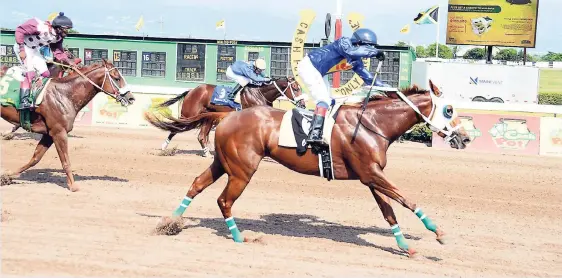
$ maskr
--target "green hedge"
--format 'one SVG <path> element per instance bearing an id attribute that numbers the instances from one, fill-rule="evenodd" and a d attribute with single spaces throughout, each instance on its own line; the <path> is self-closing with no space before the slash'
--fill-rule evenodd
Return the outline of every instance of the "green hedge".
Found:
<path id="1" fill-rule="evenodd" d="M 543 93 L 539 93 L 539 104 L 550 105 L 562 105 L 562 93 L 552 92 L 547 92 L 549 93 L 541 92 Z"/>

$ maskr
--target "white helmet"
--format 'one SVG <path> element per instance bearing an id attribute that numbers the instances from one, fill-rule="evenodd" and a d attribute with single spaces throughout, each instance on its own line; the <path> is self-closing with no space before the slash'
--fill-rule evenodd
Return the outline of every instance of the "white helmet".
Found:
<path id="1" fill-rule="evenodd" d="M 259 69 L 261 70 L 265 70 L 266 68 L 266 63 L 264 59 L 260 58 L 259 58 L 254 61 L 254 66 Z"/>

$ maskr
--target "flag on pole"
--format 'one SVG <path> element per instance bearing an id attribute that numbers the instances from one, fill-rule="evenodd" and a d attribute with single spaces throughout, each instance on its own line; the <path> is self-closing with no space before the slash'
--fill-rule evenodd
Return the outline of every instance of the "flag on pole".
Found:
<path id="1" fill-rule="evenodd" d="M 419 13 L 418 14 L 416 18 L 414 18 L 414 23 L 419 25 L 428 24 L 437 24 L 438 22 L 438 15 L 439 5 L 436 5 L 426 10 Z"/>
<path id="2" fill-rule="evenodd" d="M 400 33 L 405 33 L 405 34 L 409 33 L 410 29 L 410 24 L 408 24 L 404 26 L 400 31 Z"/>
<path id="3" fill-rule="evenodd" d="M 135 26 L 136 30 L 139 31 L 144 25 L 144 20 L 143 16 L 141 16 Z"/>
<path id="4" fill-rule="evenodd" d="M 216 30 L 223 29 L 225 29 L 225 20 L 221 20 L 217 22 L 216 25 Z"/>

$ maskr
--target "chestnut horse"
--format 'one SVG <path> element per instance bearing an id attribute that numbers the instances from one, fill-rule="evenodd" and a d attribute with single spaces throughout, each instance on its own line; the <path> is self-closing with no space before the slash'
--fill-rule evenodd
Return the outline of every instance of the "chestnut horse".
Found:
<path id="1" fill-rule="evenodd" d="M 63 64 L 55 58 L 54 63 L 50 62 L 47 62 L 47 67 L 50 74 L 49 78 L 59 78 L 63 77 L 65 73 L 68 73 L 68 70 L 71 70 L 71 67 L 67 66 L 68 65 Z M 21 126 L 17 123 L 11 130 L 10 132 L 0 134 L 6 139 L 13 135 Z M 76 65 L 80 64 L 82 60 L 78 57 L 76 57 L 69 51 L 65 48 L 65 52 L 69 59 L 73 59 Z M 4 76 L 7 71 L 8 71 L 9 67 L 3 64 L 0 68 L 0 78 Z"/>
<path id="2" fill-rule="evenodd" d="M 291 77 L 283 77 L 285 78 L 275 79 L 261 86 L 249 84 L 239 92 L 240 96 L 242 109 L 259 105 L 265 105 L 272 106 L 274 101 L 281 96 L 284 96 L 296 106 L 304 109 L 305 103 L 302 97 L 303 96 L 298 82 Z M 212 95 L 216 85 L 204 84 L 185 92 L 159 105 L 159 107 L 166 107 L 175 103 L 184 98 L 180 112 L 180 118 L 190 118 L 206 112 L 230 112 L 236 110 L 230 106 L 216 105 L 211 104 Z M 208 139 L 211 128 L 208 124 L 203 124 L 200 128 L 198 139 L 202 149 L 202 156 L 206 157 L 210 155 L 208 144 Z M 172 131 L 167 138 L 161 145 L 161 149 L 165 150 L 172 139 L 177 133 L 191 130 L 192 128 L 187 127 L 183 130 L 179 131 Z"/>
<path id="3" fill-rule="evenodd" d="M 52 144 L 54 143 L 63 168 L 66 173 L 68 188 L 72 191 L 76 191 L 80 188 L 75 184 L 69 160 L 67 136 L 72 129 L 77 113 L 93 99 L 97 93 L 101 91 L 115 99 L 123 106 L 128 106 L 134 102 L 134 97 L 127 88 L 127 83 L 118 70 L 112 63 L 105 60 L 80 69 L 75 69 L 72 74 L 65 77 L 52 79 L 44 90 L 42 103 L 31 114 L 31 132 L 43 134 L 30 161 L 14 172 L 7 174 L 10 178 L 17 177 L 24 171 L 37 164 Z M 11 106 L 1 108 L 0 116 L 5 120 L 13 124 L 19 124 L 20 118 L 18 110 Z"/>
<path id="4" fill-rule="evenodd" d="M 438 228 L 413 200 L 405 196 L 383 171 L 387 163 L 387 151 L 391 143 L 415 125 L 424 121 L 429 124 L 432 130 L 450 142 L 451 148 L 464 149 L 470 140 L 452 106 L 448 104 L 437 87 L 430 80 L 430 90 L 422 90 L 415 86 L 402 91 L 390 92 L 387 96 L 378 96 L 366 103 L 344 103 L 338 111 L 331 136 L 331 147 L 335 180 L 358 180 L 369 188 L 397 240 L 398 247 L 412 256 L 417 252 L 408 244 L 399 228 L 389 197 L 416 214 L 421 220 L 427 229 L 435 233 L 439 242 L 444 245 L 444 232 Z M 285 111 L 265 106 L 257 106 L 230 114 L 217 112 L 204 114 L 188 119 L 176 119 L 168 117 L 174 123 L 169 123 L 147 115 L 153 125 L 166 130 L 171 125 L 188 125 L 198 121 L 217 123 L 215 141 L 216 154 L 211 166 L 195 179 L 177 210 L 173 214 L 172 218 L 164 216 L 158 228 L 169 229 L 182 214 L 195 197 L 226 173 L 229 177 L 226 187 L 218 199 L 218 205 L 235 242 L 246 241 L 235 224 L 231 210 L 235 201 L 238 199 L 256 171 L 261 160 L 266 156 L 270 157 L 291 170 L 308 175 L 320 176 L 318 156 L 314 152 L 308 151 L 300 157 L 293 148 L 285 148 L 278 145 L 281 124 Z M 355 127 L 360 127 L 355 135 Z M 365 105 L 363 113 L 361 105 Z"/>

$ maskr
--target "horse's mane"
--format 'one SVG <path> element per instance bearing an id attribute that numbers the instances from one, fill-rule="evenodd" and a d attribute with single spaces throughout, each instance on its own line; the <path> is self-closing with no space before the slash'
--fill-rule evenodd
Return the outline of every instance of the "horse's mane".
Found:
<path id="1" fill-rule="evenodd" d="M 418 95 L 428 93 L 428 90 L 422 89 L 417 86 L 418 85 L 413 85 L 400 90 L 405 96 Z M 373 95 L 370 97 L 369 102 L 373 101 L 377 101 L 395 99 L 400 99 L 400 98 L 397 93 L 393 92 L 386 92 L 386 96 L 377 94 L 378 95 Z"/>
<path id="2" fill-rule="evenodd" d="M 99 68 L 100 67 L 104 66 L 104 63 L 102 61 L 98 61 L 86 66 L 84 66 L 80 68 L 75 69 L 66 76 L 58 79 L 59 82 L 66 82 L 81 76 L 80 74 L 75 71 L 79 71 L 84 75 L 89 73 L 90 72 Z"/>

